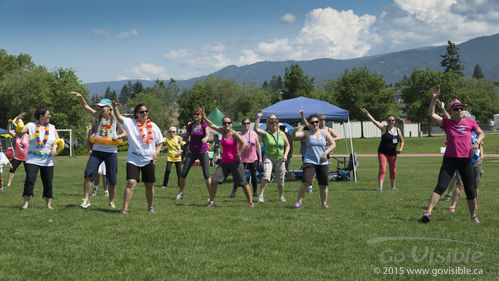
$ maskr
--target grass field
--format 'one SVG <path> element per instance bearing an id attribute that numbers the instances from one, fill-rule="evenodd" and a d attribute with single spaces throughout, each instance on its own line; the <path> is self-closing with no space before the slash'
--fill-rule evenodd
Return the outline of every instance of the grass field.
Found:
<path id="1" fill-rule="evenodd" d="M 158 212 L 148 214 L 143 185 L 139 184 L 130 205 L 130 214 L 120 214 L 125 177 L 125 154 L 119 154 L 117 209 L 110 209 L 102 192 L 91 198 L 92 207 L 81 210 L 83 171 L 88 157 L 56 157 L 53 210 L 46 210 L 41 195 L 41 179 L 36 180 L 35 195 L 28 210 L 20 211 L 24 172 L 21 167 L 16 174 L 13 185 L 0 194 L 0 280 L 429 280 L 498 280 L 499 242 L 499 206 L 497 198 L 499 158 L 486 158 L 479 196 L 479 225 L 472 223 L 463 201 L 459 202 L 454 216 L 448 211 L 449 201 L 441 201 L 433 212 L 431 222 L 424 225 L 418 222 L 426 207 L 428 199 L 435 185 L 442 158 L 400 157 L 398 164 L 398 191 L 376 192 L 377 161 L 376 157 L 361 157 L 357 182 L 332 182 L 329 186 L 329 209 L 321 209 L 318 190 L 306 195 L 303 209 L 293 209 L 300 181 L 286 182 L 285 193 L 288 202 L 279 203 L 275 183 L 266 190 L 265 203 L 257 203 L 254 209 L 248 209 L 241 189 L 234 199 L 229 198 L 231 183 L 220 185 L 215 209 L 205 209 L 207 194 L 200 168 L 194 167 L 189 175 L 184 201 L 172 201 L 178 188 L 171 186 L 165 189 L 156 188 L 155 206 Z M 422 147 L 438 151 L 441 141 L 436 138 L 407 139 L 407 153 L 417 153 Z M 358 140 L 356 147 L 357 153 L 375 153 L 379 140 Z M 156 169 L 157 179 L 161 183 L 166 162 L 163 156 Z M 408 272 L 415 269 L 429 269 L 428 274 Z M 294 157 L 291 168 L 297 169 L 300 164 Z M 485 139 L 490 148 L 496 137 Z M 471 270 L 480 275 L 464 274 Z M 499 153 L 497 149 L 485 153 Z"/>

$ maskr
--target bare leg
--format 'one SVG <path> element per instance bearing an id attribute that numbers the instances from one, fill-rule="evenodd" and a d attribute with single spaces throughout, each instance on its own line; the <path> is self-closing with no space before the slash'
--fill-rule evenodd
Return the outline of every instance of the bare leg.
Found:
<path id="1" fill-rule="evenodd" d="M 260 195 L 262 195 L 263 197 L 264 193 L 264 192 L 269 182 L 269 181 L 266 180 L 262 180 L 260 186 Z"/>
<path id="2" fill-rule="evenodd" d="M 183 176 L 180 180 L 179 193 L 183 194 L 183 192 L 186 182 L 186 178 L 183 178 Z"/>
<path id="3" fill-rule="evenodd" d="M 462 191 L 464 187 L 458 184 L 454 190 L 452 198 L 451 209 L 455 208 L 455 207 L 457 204 L 458 200 L 459 200 L 462 193 Z"/>
<path id="4" fill-rule="evenodd" d="M 89 177 L 85 177 L 84 182 L 84 199 L 87 200 L 88 200 L 91 188 L 92 188 L 92 182 Z"/>
<path id="5" fill-rule="evenodd" d="M 384 179 L 378 179 L 378 185 L 379 189 L 383 189 L 383 185 Z"/>
<path id="6" fill-rule="evenodd" d="M 312 183 L 301 183 L 298 193 L 298 202 L 301 204 L 304 197 L 307 189 L 311 184 Z"/>
<path id="7" fill-rule="evenodd" d="M 391 183 L 391 188 L 394 189 L 396 188 L 396 184 L 395 186 L 396 182 L 396 179 L 390 179 Z"/>
<path id="8" fill-rule="evenodd" d="M 244 189 L 243 190 L 246 196 L 248 203 L 252 202 L 252 195 L 250 190 L 250 186 L 248 184 L 242 188 Z"/>
<path id="9" fill-rule="evenodd" d="M 52 201 L 52 198 L 46 198 L 46 207 L 49 209 L 53 209 L 51 205 Z"/>
<path id="10" fill-rule="evenodd" d="M 133 179 L 131 179 L 127 181 L 127 184 L 124 193 L 124 199 L 123 210 L 128 210 L 128 206 L 131 199 L 133 195 L 134 189 L 137 183 L 137 181 Z"/>
<path id="11" fill-rule="evenodd" d="M 10 187 L 11 185 L 15 174 L 13 173 L 9 173 L 7 187 Z"/>
<path id="12" fill-rule="evenodd" d="M 116 192 L 116 186 L 109 186 L 108 190 L 109 192 L 109 202 L 113 202 L 114 200 L 114 199 Z"/>
<path id="13" fill-rule="evenodd" d="M 154 188 L 153 183 L 144 183 L 146 190 L 146 197 L 149 209 L 153 208 L 154 192 Z"/>
<path id="14" fill-rule="evenodd" d="M 22 207 L 24 209 L 28 208 L 30 197 L 31 196 L 24 196 L 24 203 Z"/>
<path id="15" fill-rule="evenodd" d="M 320 195 L 322 203 L 322 205 L 327 205 L 328 194 L 328 190 L 327 186 L 319 186 L 320 190 Z"/>
<path id="16" fill-rule="evenodd" d="M 440 199 L 440 195 L 437 193 L 433 192 L 431 196 L 429 201 L 429 205 L 427 210 L 430 214 L 433 209 L 437 204 Z"/>
<path id="17" fill-rule="evenodd" d="M 279 196 L 279 197 L 283 197 L 284 186 L 278 186 Z"/>
<path id="18" fill-rule="evenodd" d="M 213 181 L 211 181 L 211 185 L 206 184 L 208 185 L 207 186 L 209 194 L 210 201 L 214 201 L 216 194 L 217 190 L 217 186 L 218 186 L 217 182 Z"/>

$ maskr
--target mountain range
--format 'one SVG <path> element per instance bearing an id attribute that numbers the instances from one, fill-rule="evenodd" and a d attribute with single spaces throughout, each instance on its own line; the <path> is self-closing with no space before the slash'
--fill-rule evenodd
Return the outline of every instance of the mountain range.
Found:
<path id="1" fill-rule="evenodd" d="M 446 45 L 431 47 L 427 47 L 402 51 L 379 55 L 343 60 L 338 60 L 325 58 L 306 61 L 286 61 L 278 62 L 266 61 L 238 67 L 231 65 L 210 74 L 186 80 L 176 80 L 179 88 L 191 88 L 196 82 L 204 79 L 209 76 L 218 76 L 231 79 L 239 83 L 246 82 L 253 82 L 261 86 L 265 80 L 270 81 L 273 75 L 279 75 L 284 76 L 285 68 L 297 63 L 308 77 L 315 77 L 315 83 L 320 84 L 322 80 L 337 79 L 347 69 L 365 66 L 372 72 L 376 72 L 382 74 L 387 84 L 392 84 L 401 80 L 405 75 L 409 75 L 415 68 L 422 69 L 430 68 L 439 71 L 444 69 L 440 66 L 441 56 L 446 54 Z M 464 72 L 466 76 L 472 76 L 475 64 L 479 64 L 486 79 L 492 81 L 499 81 L 499 33 L 494 35 L 475 38 L 457 45 L 459 49 L 460 60 L 464 63 Z M 121 81 L 111 81 L 88 83 L 84 83 L 92 95 L 96 94 L 102 96 L 108 86 L 119 94 L 122 87 L 128 80 Z M 132 82 L 139 81 L 146 87 L 152 87 L 156 81 L 148 80 L 131 80 Z"/>

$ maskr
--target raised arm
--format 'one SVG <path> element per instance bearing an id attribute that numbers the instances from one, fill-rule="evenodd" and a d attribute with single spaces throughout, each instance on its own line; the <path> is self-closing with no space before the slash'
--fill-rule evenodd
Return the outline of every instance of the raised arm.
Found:
<path id="1" fill-rule="evenodd" d="M 86 100 L 84 98 L 80 93 L 73 91 L 70 93 L 75 96 L 79 99 L 80 104 L 85 110 L 86 111 L 94 117 L 97 118 L 99 118 L 99 116 L 97 112 L 87 104 Z"/>
<path id="2" fill-rule="evenodd" d="M 301 139 L 305 137 L 305 134 L 303 130 L 299 130 L 300 127 L 296 126 L 298 127 L 295 127 L 291 133 L 291 134 L 293 138 L 297 138 Z"/>
<path id="3" fill-rule="evenodd" d="M 216 131 L 222 134 L 224 133 L 222 128 L 213 123 L 212 121 L 207 118 L 205 113 L 203 111 L 202 118 L 208 125 L 210 127 Z"/>
<path id="4" fill-rule="evenodd" d="M 332 136 L 334 141 L 337 142 L 341 140 L 341 138 L 332 128 L 328 127 L 327 126 L 328 130 L 327 130 L 330 135 Z"/>
<path id="5" fill-rule="evenodd" d="M 114 99 L 112 102 L 113 110 L 117 120 L 118 120 L 119 123 L 123 123 L 124 119 L 124 118 L 119 111 L 119 106 L 118 101 L 117 103 Z"/>
<path id="6" fill-rule="evenodd" d="M 380 130 L 384 130 L 384 128 L 385 128 L 383 124 L 375 120 L 365 108 L 361 108 L 361 110 L 365 115 L 366 113 L 366 115 L 371 122 L 377 126 Z"/>
<path id="7" fill-rule="evenodd" d="M 430 117 L 435 121 L 438 126 L 441 126 L 442 124 L 442 117 L 435 113 L 435 105 L 439 95 L 440 95 L 440 85 L 435 85 L 434 88 L 432 99 L 429 108 L 429 113 L 428 111 L 429 117 Z"/>
<path id="8" fill-rule="evenodd" d="M 435 102 L 436 102 L 436 104 L 441 110 L 445 117 L 445 118 L 450 119 L 451 119 L 451 118 L 450 114 L 446 111 L 444 102 L 442 102 L 437 98 Z"/>
<path id="9" fill-rule="evenodd" d="M 9 118 L 7 126 L 7 130 L 10 136 L 11 135 L 13 137 L 17 136 L 16 135 L 15 131 L 12 130 L 12 120 L 10 119 Z"/>
<path id="10" fill-rule="evenodd" d="M 309 128 L 310 130 L 311 128 L 311 127 L 308 121 L 308 119 L 307 121 L 304 115 L 304 111 L 302 110 L 299 111 L 301 118 L 302 122 L 304 125 L 305 126 Z"/>
<path id="11" fill-rule="evenodd" d="M 253 130 L 259 135 L 263 137 L 266 133 L 266 131 L 259 128 L 260 122 L 260 120 L 263 114 L 263 112 L 260 108 L 257 112 L 257 116 L 255 122 Z"/>

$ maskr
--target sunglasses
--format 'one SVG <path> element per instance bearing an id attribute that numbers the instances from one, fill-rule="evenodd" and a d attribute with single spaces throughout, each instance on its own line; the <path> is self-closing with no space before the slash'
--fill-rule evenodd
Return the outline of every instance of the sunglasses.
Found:
<path id="1" fill-rule="evenodd" d="M 250 125 L 250 122 L 242 122 L 244 123 L 240 123 L 243 125 Z"/>
<path id="2" fill-rule="evenodd" d="M 198 116 L 202 114 L 199 113 L 194 113 L 193 116 Z"/>
<path id="3" fill-rule="evenodd" d="M 457 111 L 455 112 L 459 111 L 461 111 L 465 110 L 461 107 L 456 107 L 452 109 L 454 110 L 452 111 Z"/>
<path id="4" fill-rule="evenodd" d="M 269 124 L 277 124 L 280 122 L 276 121 L 270 121 Z"/>
<path id="5" fill-rule="evenodd" d="M 223 125 L 228 125 L 232 124 L 232 122 L 222 122 Z"/>
<path id="6" fill-rule="evenodd" d="M 395 122 L 395 120 L 387 120 L 387 122 Z"/>
<path id="7" fill-rule="evenodd" d="M 137 113 L 143 114 L 148 113 L 148 110 L 143 110 L 145 111 L 140 111 Z"/>
<path id="8" fill-rule="evenodd" d="M 319 121 L 312 121 L 309 123 L 314 124 L 319 124 Z"/>
<path id="9" fill-rule="evenodd" d="M 176 133 L 176 131 L 170 131 L 170 133 Z"/>
<path id="10" fill-rule="evenodd" d="M 319 119 L 322 121 L 326 121 L 326 119 Z"/>

